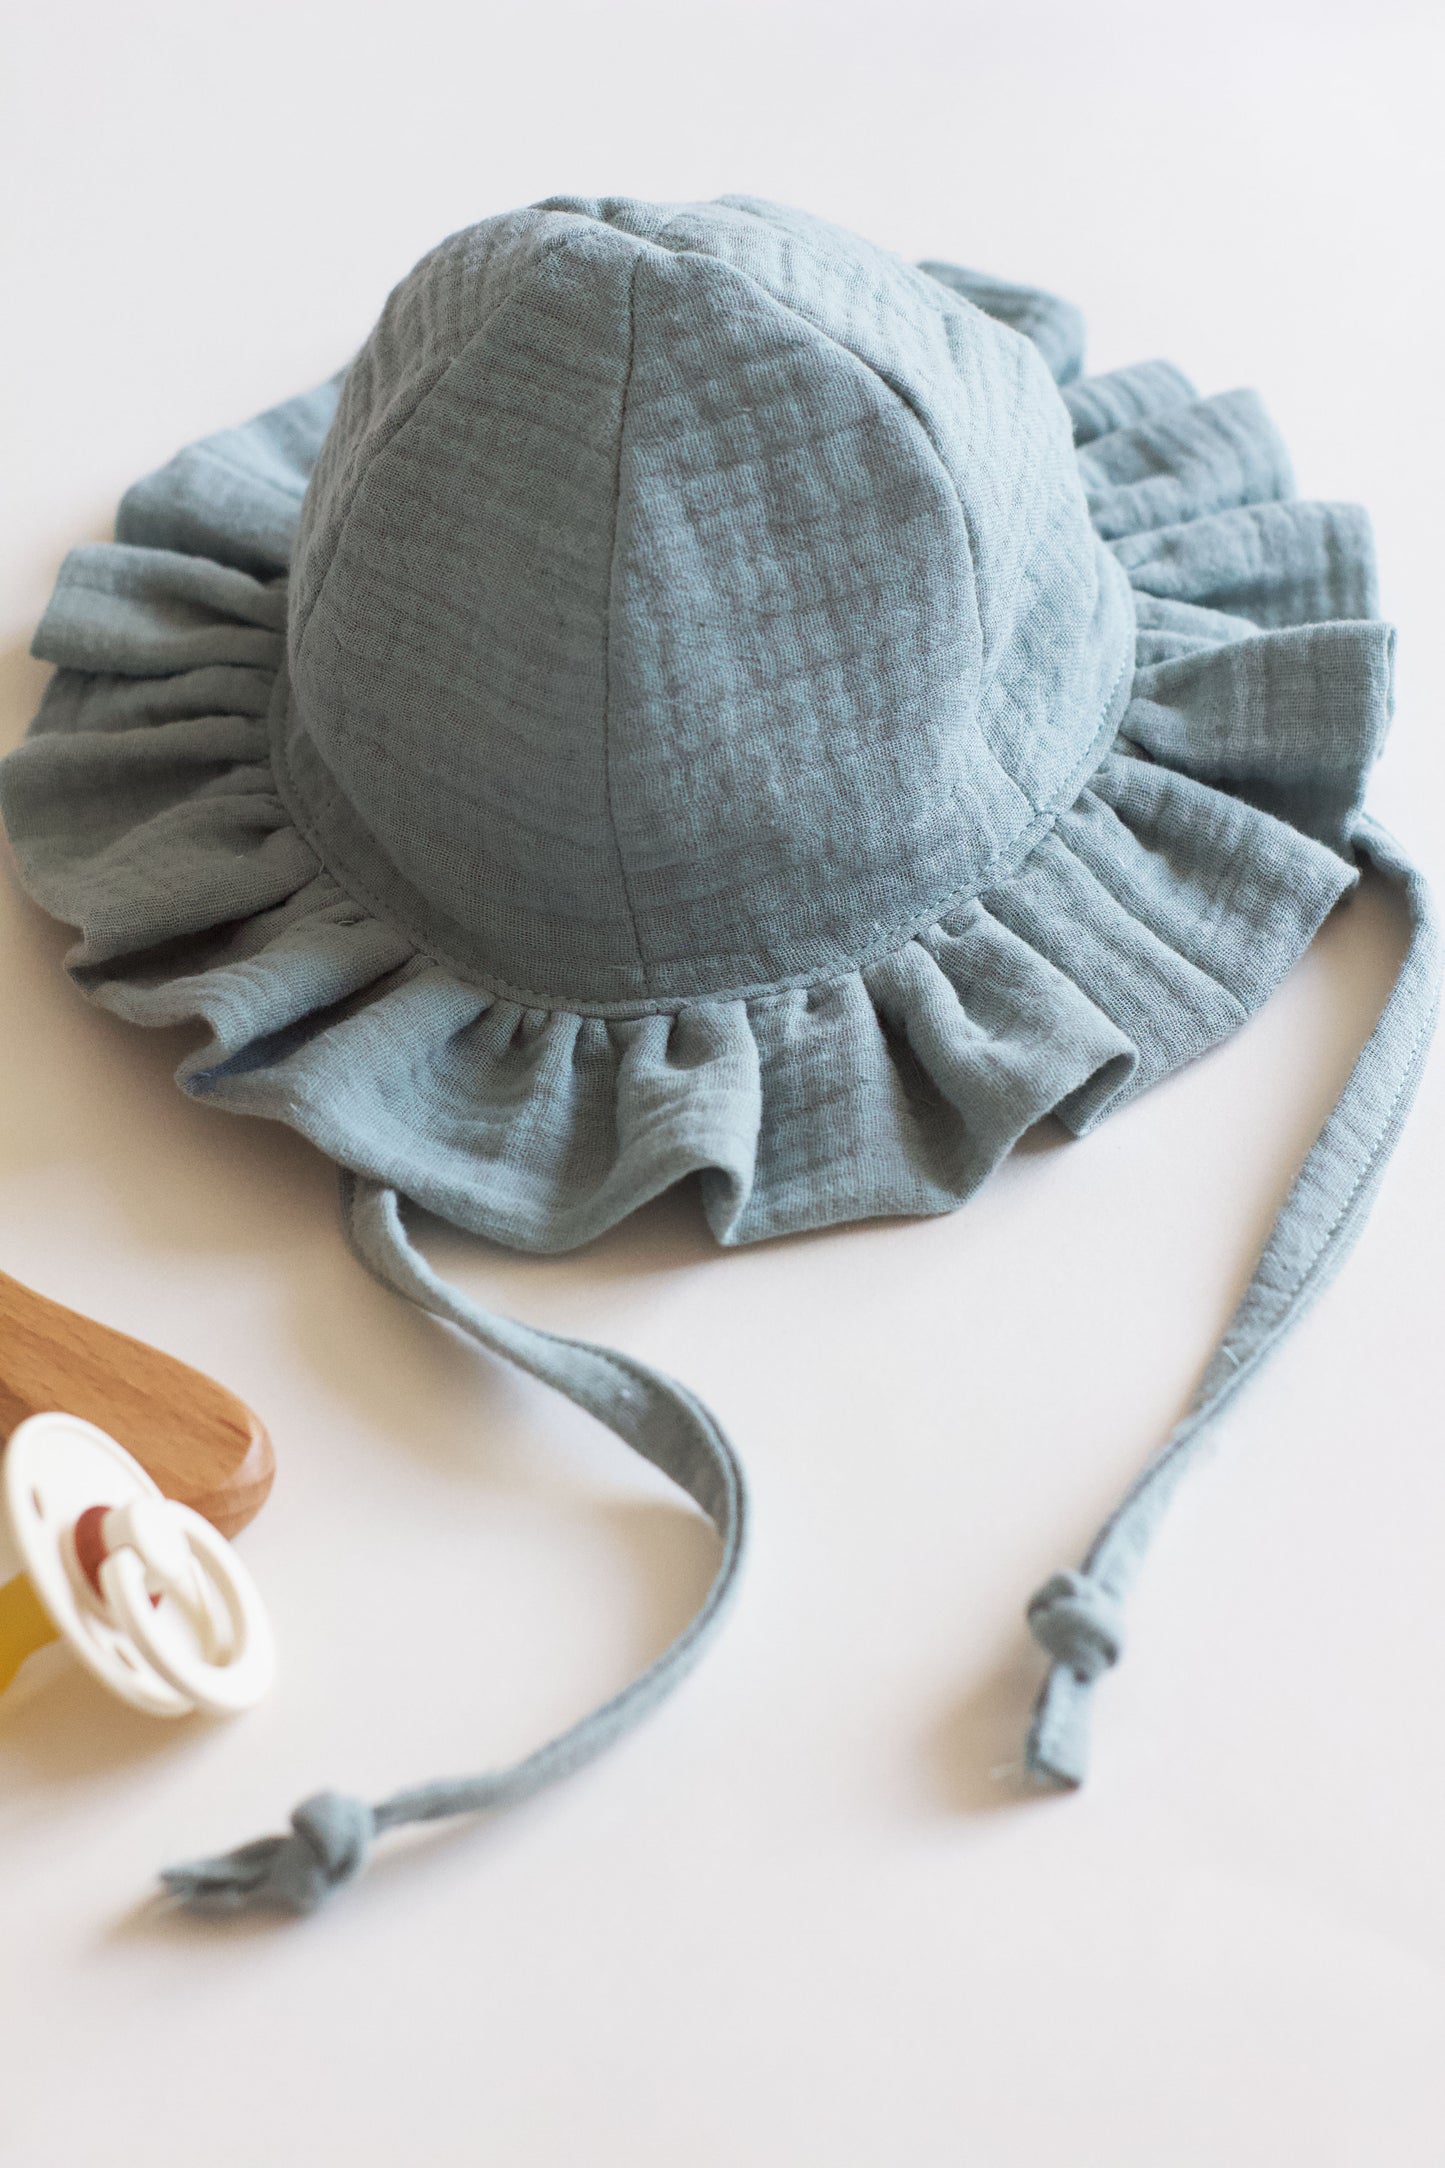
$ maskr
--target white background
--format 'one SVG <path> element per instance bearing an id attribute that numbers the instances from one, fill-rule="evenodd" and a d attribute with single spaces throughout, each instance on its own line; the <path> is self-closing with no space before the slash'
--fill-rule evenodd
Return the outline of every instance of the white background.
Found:
<path id="1" fill-rule="evenodd" d="M 286 1668 L 269 1704 L 228 1728 L 147 1726 L 71 1674 L 0 1709 L 0 2157 L 8 2168 L 265 2168 L 346 2162 L 362 2168 L 1033 2168 L 1427 2168 L 1445 2162 L 1441 1233 L 1445 1172 L 1438 1062 L 1368 1232 L 1341 1280 L 1238 1412 L 1160 1540 L 1133 1610 L 1129 1655 L 1099 1694 L 1095 1783 L 1077 1799 L 1022 1801 L 1010 1776 L 1040 1663 L 1019 1622 L 1024 1596 L 1081 1545 L 1183 1403 L 1285 1185 L 1382 999 L 1400 940 L 1394 911 L 1367 890 L 1242 1037 L 1078 1145 L 1045 1141 L 951 1221 L 847 1230 L 722 1257 L 677 1202 L 569 1260 L 528 1263 L 437 1233 L 431 1253 L 485 1301 L 630 1348 L 688 1379 L 724 1418 L 751 1467 L 758 1535 L 742 1603 L 716 1652 L 679 1698 L 603 1765 L 505 1822 L 392 1847 L 334 1910 L 305 1924 L 208 1929 L 161 1916 L 146 1897 L 157 1865 L 268 1829 L 321 1783 L 367 1791 L 521 1752 L 630 1676 L 680 1626 L 712 1569 L 707 1529 L 579 1416 L 472 1355 L 372 1285 L 342 1250 L 329 1169 L 292 1135 L 188 1106 L 168 1082 L 188 1036 L 138 1034 L 87 1010 L 59 971 L 66 938 L 0 882 L 0 1268 L 216 1373 L 264 1413 L 281 1460 L 275 1495 L 244 1548 L 272 1603 Z M 1304 493 L 1368 501 L 1401 645 L 1400 712 L 1376 807 L 1443 873 L 1440 9 L 1309 0 L 930 6 L 915 0 L 650 5 L 34 0 L 9 12 L 0 192 L 6 211 L 1 742 L 19 737 L 44 677 L 24 649 L 65 546 L 104 533 L 117 494 L 182 443 L 313 383 L 346 357 L 413 258 L 452 227 L 559 189 L 690 197 L 743 188 L 821 211 L 887 244 L 1055 287 L 1086 306 L 1096 368 L 1163 352 L 1210 390 L 1254 383 L 1286 431 Z"/>

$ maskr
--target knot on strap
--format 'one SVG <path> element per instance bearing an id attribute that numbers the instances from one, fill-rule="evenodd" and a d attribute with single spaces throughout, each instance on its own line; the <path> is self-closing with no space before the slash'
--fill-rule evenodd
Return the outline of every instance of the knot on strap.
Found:
<path id="1" fill-rule="evenodd" d="M 376 1830 L 373 1810 L 364 1800 L 326 1791 L 303 1802 L 292 1814 L 292 1833 L 253 1841 L 227 1854 L 165 1870 L 162 1884 L 189 1909 L 201 1913 L 233 1913 L 266 1907 L 304 1915 L 315 1910 L 363 1868 Z"/>
<path id="2" fill-rule="evenodd" d="M 1027 1608 L 1027 1622 L 1037 1642 L 1054 1658 L 1067 1666 L 1082 1683 L 1091 1682 L 1117 1662 L 1123 1649 L 1123 1616 L 1118 1602 L 1097 1582 L 1081 1572 L 1069 1571 L 1055 1574 L 1035 1593 Z"/>

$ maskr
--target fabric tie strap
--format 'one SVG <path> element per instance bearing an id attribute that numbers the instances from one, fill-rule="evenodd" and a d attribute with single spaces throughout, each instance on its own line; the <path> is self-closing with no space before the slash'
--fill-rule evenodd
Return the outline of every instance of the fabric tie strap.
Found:
<path id="1" fill-rule="evenodd" d="M 1413 1098 L 1433 1030 L 1441 972 L 1441 935 L 1427 883 L 1389 835 L 1370 819 L 1362 819 L 1352 839 L 1376 870 L 1403 894 L 1410 920 L 1410 942 L 1389 1000 L 1278 1213 L 1272 1232 L 1185 1418 L 1155 1454 L 1091 1544 L 1079 1571 L 1052 1576 L 1034 1596 L 1025 1614 L 1035 1638 L 1054 1660 L 1035 1706 L 1026 1748 L 1026 1768 L 1042 1784 L 1071 1789 L 1087 1775 L 1090 1709 L 1096 1682 L 1117 1659 L 1122 1646 L 1122 1605 L 1174 1490 L 1198 1456 L 1218 1417 L 1332 1278 L 1362 1227 Z"/>
<path id="2" fill-rule="evenodd" d="M 344 1795 L 323 1792 L 296 1808 L 290 1833 L 256 1840 L 224 1855 L 171 1868 L 161 1876 L 165 1888 L 193 1911 L 227 1913 L 264 1907 L 310 1913 L 361 1870 L 374 1836 L 391 1829 L 515 1804 L 594 1759 L 645 1715 L 686 1676 L 716 1628 L 739 1573 L 745 1546 L 747 1507 L 743 1471 L 716 1420 L 686 1389 L 632 1358 L 485 1312 L 434 1273 L 407 1237 L 396 1192 L 343 1172 L 341 1197 L 350 1240 L 362 1260 L 393 1289 L 587 1410 L 675 1482 L 710 1518 L 721 1540 L 721 1557 L 711 1586 L 692 1620 L 650 1668 L 598 1709 L 514 1766 L 474 1776 L 439 1780 L 397 1794 L 373 1807 Z"/>
<path id="3" fill-rule="evenodd" d="M 746 1498 L 741 1467 L 712 1415 L 681 1386 L 625 1356 L 484 1312 L 433 1272 L 407 1237 L 396 1192 L 343 1173 L 343 1206 L 352 1243 L 363 1261 L 397 1292 L 591 1412 L 677 1483 L 713 1521 L 723 1544 L 717 1573 L 694 1619 L 655 1663 L 616 1697 L 525 1759 L 500 1771 L 426 1784 L 375 1805 L 327 1791 L 298 1806 L 289 1832 L 165 1872 L 164 1885 L 190 1909 L 231 1913 L 262 1906 L 309 1913 L 361 1871 L 374 1836 L 397 1827 L 512 1805 L 596 1757 L 678 1684 L 701 1653 L 735 1584 L 744 1549 Z M 1403 892 L 1411 919 L 1410 943 L 1389 1001 L 1291 1189 L 1187 1416 L 1153 1457 L 1090 1548 L 1079 1570 L 1052 1575 L 1027 1606 L 1029 1628 L 1054 1661 L 1036 1703 L 1026 1749 L 1026 1767 L 1042 1783 L 1073 1788 L 1087 1774 L 1089 1713 L 1094 1687 L 1123 1651 L 1123 1603 L 1165 1508 L 1218 1416 L 1326 1285 L 1358 1233 L 1411 1103 L 1433 1026 L 1440 974 L 1440 937 L 1427 885 L 1389 836 L 1371 821 L 1361 821 L 1353 840 L 1380 874 Z"/>

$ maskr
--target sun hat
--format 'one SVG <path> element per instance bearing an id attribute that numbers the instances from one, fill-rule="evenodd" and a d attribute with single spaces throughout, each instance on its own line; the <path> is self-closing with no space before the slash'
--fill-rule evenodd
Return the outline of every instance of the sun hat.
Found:
<path id="1" fill-rule="evenodd" d="M 365 1802 L 325 1792 L 298 1807 L 289 1832 L 168 1873 L 168 1887 L 197 1909 L 312 1908 L 356 1873 L 379 1831 L 512 1802 L 591 1758 L 678 1683 L 717 1624 L 743 1558 L 747 1494 L 726 1436 L 687 1389 L 628 1357 L 485 1313 L 432 1272 L 405 1229 L 405 1200 L 506 1245 L 553 1252 L 587 1241 L 684 1179 L 724 1246 L 875 1215 L 951 1211 L 1044 1116 L 1078 1133 L 1234 1031 L 1286 975 L 1366 860 L 1404 896 L 1413 932 L 1394 992 L 1297 1180 L 1191 1408 L 1080 1562 L 1036 1593 L 1027 1620 L 1049 1659 L 1025 1753 L 1041 1783 L 1080 1783 L 1095 1684 L 1122 1651 L 1122 1606 L 1154 1526 L 1209 1426 L 1332 1273 L 1362 1221 L 1409 1105 L 1432 1027 L 1440 948 L 1424 881 L 1361 807 L 1391 710 L 1392 632 L 1377 620 L 1370 529 L 1355 507 L 1296 501 L 1284 448 L 1252 393 L 1203 398 L 1162 361 L 1085 377 L 1078 313 L 1038 290 L 894 256 L 820 220 L 745 196 L 687 205 L 565 197 L 485 221 L 445 240 L 397 288 L 356 360 L 325 387 L 191 447 L 125 495 L 114 542 L 71 552 L 34 644 L 57 668 L 29 737 L 0 767 L 0 805 L 26 888 L 82 935 L 68 968 L 92 1000 L 140 1024 L 205 1023 L 178 1080 L 194 1098 L 291 1123 L 339 1165 L 347 1230 L 360 1257 L 398 1292 L 585 1407 L 670 1476 L 717 1525 L 721 1560 L 703 1607 L 668 1652 L 614 1700 L 513 1768 Z"/>

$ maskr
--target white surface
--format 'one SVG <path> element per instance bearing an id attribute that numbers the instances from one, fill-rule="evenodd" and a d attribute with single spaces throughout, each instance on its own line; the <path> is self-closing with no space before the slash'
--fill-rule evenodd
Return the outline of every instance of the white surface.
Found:
<path id="1" fill-rule="evenodd" d="M 1375 894 L 1339 917 L 1271 1008 L 1233 1045 L 1078 1144 L 1030 1149 L 952 1221 L 855 1229 L 721 1257 L 680 1203 L 565 1261 L 524 1262 L 438 1235 L 430 1251 L 483 1300 L 631 1348 L 691 1381 L 727 1422 L 752 1472 L 758 1535 L 741 1607 L 704 1671 L 624 1749 L 565 1788 L 491 1827 L 390 1846 L 337 1909 L 301 1927 L 200 1928 L 159 1919 L 144 1898 L 158 1864 L 262 1832 L 322 1782 L 369 1791 L 524 1750 L 627 1677 L 682 1623 L 711 1569 L 708 1531 L 558 1401 L 479 1361 L 368 1281 L 342 1250 L 328 1168 L 295 1137 L 186 1105 L 168 1083 L 184 1035 L 141 1035 L 89 1011 L 59 975 L 64 937 L 3 886 L 0 1268 L 219 1375 L 272 1425 L 281 1478 L 245 1545 L 287 1660 L 274 1696 L 237 1725 L 166 1730 L 126 1714 L 76 1672 L 0 1713 L 0 2156 L 9 2168 L 192 2166 L 716 2168 L 1280 2168 L 1439 2168 L 1445 2008 L 1442 1843 L 1441 1080 L 1437 1062 L 1372 1224 L 1343 1278 L 1238 1413 L 1164 1534 L 1134 1608 L 1128 1657 L 1099 1694 L 1096 1783 L 1079 1799 L 1020 1805 L 1007 1778 L 1040 1664 L 1019 1623 L 1024 1597 L 1079 1547 L 1183 1401 L 1284 1186 L 1384 993 L 1399 930 Z M 1363 498 L 1376 514 L 1387 608 L 1402 626 L 1401 715 L 1375 803 L 1439 873 L 1443 868 L 1439 8 L 1253 0 L 1184 6 L 847 4 L 486 6 L 34 0 L 11 16 L 0 195 L 15 216 L 4 348 L 4 741 L 19 735 L 43 676 L 22 651 L 64 546 L 103 533 L 118 491 L 182 442 L 309 384 L 342 360 L 415 255 L 458 223 L 563 188 L 690 196 L 742 187 L 816 208 L 895 246 L 1050 284 L 1086 305 L 1096 367 L 1164 352 L 1210 390 L 1255 383 L 1287 433 L 1305 493 Z"/>

